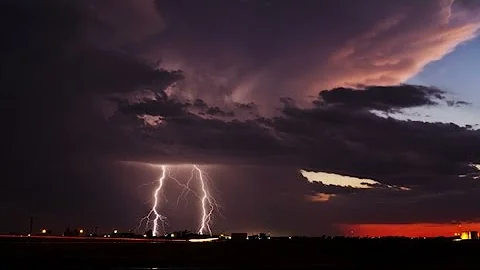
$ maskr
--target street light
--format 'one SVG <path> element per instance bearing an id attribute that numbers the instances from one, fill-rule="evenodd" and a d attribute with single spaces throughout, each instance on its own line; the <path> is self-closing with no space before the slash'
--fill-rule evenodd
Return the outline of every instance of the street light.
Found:
<path id="1" fill-rule="evenodd" d="M 79 231 L 80 234 L 83 234 L 84 232 L 83 228 L 82 230 L 81 228 Z"/>
<path id="2" fill-rule="evenodd" d="M 46 229 L 42 229 L 41 233 L 44 234 L 48 233 L 47 232 L 47 230 Z"/>

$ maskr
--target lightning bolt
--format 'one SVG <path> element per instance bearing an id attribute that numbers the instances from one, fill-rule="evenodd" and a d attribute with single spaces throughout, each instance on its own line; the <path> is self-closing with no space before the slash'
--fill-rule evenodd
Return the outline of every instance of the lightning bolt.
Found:
<path id="1" fill-rule="evenodd" d="M 208 232 L 210 236 L 212 233 L 210 225 L 212 214 L 215 208 L 214 199 L 210 195 L 209 191 L 204 179 L 204 173 L 197 165 L 193 165 L 193 168 L 197 171 L 201 189 L 203 194 L 201 198 L 201 205 L 202 215 L 201 219 L 200 226 L 198 233 L 202 235 Z"/>
<path id="2" fill-rule="evenodd" d="M 165 179 L 166 179 L 167 167 L 166 165 L 160 165 L 162 172 L 161 177 L 157 181 L 158 183 L 156 188 L 153 193 L 154 202 L 152 207 L 150 211 L 140 222 L 139 227 L 145 222 L 147 228 L 153 222 L 152 233 L 153 236 L 160 236 L 159 228 L 160 224 L 164 233 L 165 231 L 166 217 L 162 215 L 158 212 L 159 203 L 160 199 L 159 196 L 162 191 L 162 189 Z M 151 219 L 153 215 L 153 220 Z"/>
<path id="3" fill-rule="evenodd" d="M 188 203 L 187 197 L 186 196 L 190 193 L 191 193 L 200 200 L 200 196 L 195 191 L 190 188 L 190 184 L 194 178 L 195 176 L 195 170 L 193 167 L 189 178 L 185 184 L 182 183 L 175 177 L 169 172 L 168 177 L 176 182 L 176 184 L 183 188 L 182 189 L 181 194 L 178 196 L 176 204 L 177 209 L 181 199 L 184 198 L 186 203 L 185 206 L 186 207 Z"/>
<path id="4" fill-rule="evenodd" d="M 159 183 L 157 188 L 155 189 L 154 194 L 154 204 L 151 211 L 153 212 L 155 216 L 154 219 L 152 232 L 153 230 L 153 236 L 158 236 L 159 232 L 158 231 L 159 220 L 163 223 L 162 224 L 164 230 L 164 224 L 165 217 L 160 214 L 157 210 L 158 202 L 159 198 L 158 197 L 159 193 L 162 189 L 163 184 L 166 174 L 166 170 L 167 170 L 165 165 L 161 165 L 162 171 L 162 175 L 158 181 Z"/>
<path id="5" fill-rule="evenodd" d="M 221 215 L 219 208 L 220 208 L 215 199 L 211 194 L 209 184 L 211 180 L 207 173 L 202 170 L 198 165 L 193 164 L 191 174 L 185 185 L 172 175 L 167 165 L 161 165 L 161 177 L 154 183 L 158 184 L 153 193 L 153 205 L 148 215 L 141 219 L 137 229 L 141 227 L 144 222 L 147 229 L 150 225 L 151 227 L 153 236 L 160 236 L 160 225 L 165 234 L 165 228 L 167 218 L 161 214 L 158 210 L 160 206 L 160 196 L 163 192 L 162 188 L 166 179 L 173 180 L 178 185 L 183 188 L 181 193 L 177 199 L 177 209 L 180 200 L 185 197 L 190 193 L 194 195 L 199 200 L 201 216 L 199 222 L 199 226 L 197 233 L 201 235 L 212 235 L 212 227 L 213 215 L 216 210 Z M 199 192 L 194 191 L 190 186 L 192 181 L 195 180 L 199 181 Z"/>

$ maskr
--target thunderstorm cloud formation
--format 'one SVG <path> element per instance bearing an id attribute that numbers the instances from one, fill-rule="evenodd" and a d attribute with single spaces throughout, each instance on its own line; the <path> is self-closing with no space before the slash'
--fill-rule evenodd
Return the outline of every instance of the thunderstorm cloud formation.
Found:
<path id="1" fill-rule="evenodd" d="M 143 172 L 118 165 L 118 160 L 162 164 L 195 164 L 210 166 L 222 196 L 226 218 L 217 225 L 228 229 L 251 230 L 266 228 L 272 231 L 305 234 L 336 233 L 336 223 L 375 223 L 475 221 L 478 217 L 479 173 L 480 154 L 480 130 L 451 123 L 431 123 L 393 119 L 387 114 L 417 107 L 453 106 L 460 108 L 470 105 L 468 100 L 457 100 L 441 87 L 413 85 L 404 83 L 431 62 L 440 59 L 461 44 L 476 37 L 480 28 L 480 2 L 467 0 L 407 1 L 364 0 L 360 2 L 351 0 L 303 1 L 294 5 L 292 1 L 209 0 L 205 1 L 180 0 L 90 0 L 86 1 L 7 1 L 0 12 L 3 39 L 1 87 L 5 94 L 2 109 L 2 160 L 10 165 L 4 172 L 7 185 L 2 190 L 0 212 L 15 217 L 8 228 L 22 224 L 24 211 L 64 224 L 81 220 L 89 224 L 115 222 L 128 226 L 142 212 L 136 208 L 146 200 L 135 196 L 135 187 L 158 176 L 158 172 Z"/>

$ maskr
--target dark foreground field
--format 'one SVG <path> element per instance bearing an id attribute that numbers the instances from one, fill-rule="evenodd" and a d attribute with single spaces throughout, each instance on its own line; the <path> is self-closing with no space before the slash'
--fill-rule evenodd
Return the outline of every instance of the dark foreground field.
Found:
<path id="1" fill-rule="evenodd" d="M 168 243 L 148 243 L 100 241 L 92 242 L 69 240 L 43 240 L 23 238 L 24 239 L 0 239 L 1 254 L 0 259 L 0 269 L 135 269 L 144 268 L 173 269 L 177 268 L 190 269 L 346 269 L 479 269 L 480 241 L 467 241 L 455 242 L 448 240 L 348 239 L 312 240 L 308 239 L 202 243 L 174 242 Z"/>

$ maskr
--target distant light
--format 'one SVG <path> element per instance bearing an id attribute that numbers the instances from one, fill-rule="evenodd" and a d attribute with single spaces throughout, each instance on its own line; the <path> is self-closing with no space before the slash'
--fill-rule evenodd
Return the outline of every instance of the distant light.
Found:
<path id="1" fill-rule="evenodd" d="M 202 239 L 190 239 L 187 241 L 192 242 L 209 242 L 214 241 L 220 239 L 218 238 L 206 238 Z"/>
<path id="2" fill-rule="evenodd" d="M 116 229 L 112 232 L 115 234 L 119 233 L 118 232 L 118 230 Z"/>
<path id="3" fill-rule="evenodd" d="M 272 238 L 270 236 L 266 238 L 269 240 Z"/>
<path id="4" fill-rule="evenodd" d="M 80 234 L 84 233 L 84 231 L 85 230 L 81 229 L 79 231 Z"/>
<path id="5" fill-rule="evenodd" d="M 174 238 L 175 236 L 175 234 L 173 233 L 169 235 L 171 236 L 170 237 Z"/>
<path id="6" fill-rule="evenodd" d="M 46 229 L 42 229 L 41 233 L 42 231 L 42 234 L 46 234 L 47 232 L 47 230 Z"/>
<path id="7" fill-rule="evenodd" d="M 146 233 L 145 235 L 144 233 L 143 237 L 147 237 Z"/>
<path id="8" fill-rule="evenodd" d="M 32 235 L 30 234 L 26 235 L 29 237 Z"/>
<path id="9" fill-rule="evenodd" d="M 462 240 L 466 240 L 471 239 L 471 235 L 470 232 L 462 232 L 460 237 Z"/>
<path id="10" fill-rule="evenodd" d="M 290 237 L 289 235 L 289 239 L 292 239 L 291 235 Z"/>

